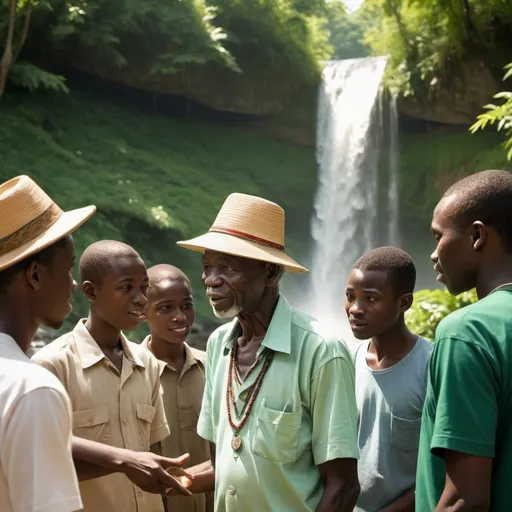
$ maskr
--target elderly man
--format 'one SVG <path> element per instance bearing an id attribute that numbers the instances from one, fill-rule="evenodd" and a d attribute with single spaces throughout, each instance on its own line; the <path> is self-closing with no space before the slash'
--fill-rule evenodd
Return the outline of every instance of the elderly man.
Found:
<path id="1" fill-rule="evenodd" d="M 292 308 L 279 291 L 279 282 L 284 270 L 301 273 L 307 271 L 287 255 L 284 249 L 284 211 L 276 204 L 257 197 L 237 193 L 229 196 L 208 233 L 192 240 L 177 243 L 183 247 L 203 253 L 203 281 L 215 315 L 220 318 L 236 318 L 215 331 L 207 344 L 206 383 L 197 433 L 212 443 L 213 463 L 194 468 L 195 477 L 191 490 L 196 493 L 210 490 L 215 470 L 215 505 L 217 511 L 295 511 L 352 511 L 359 493 L 357 477 L 357 417 L 354 388 L 354 370 L 347 350 L 343 342 L 322 337 L 314 320 Z"/>

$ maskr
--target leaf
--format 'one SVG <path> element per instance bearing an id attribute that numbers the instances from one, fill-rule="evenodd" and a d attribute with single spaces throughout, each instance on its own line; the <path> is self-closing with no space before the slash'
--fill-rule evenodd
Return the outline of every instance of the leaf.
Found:
<path id="1" fill-rule="evenodd" d="M 56 75 L 46 71 L 26 61 L 17 61 L 12 67 L 8 77 L 9 81 L 32 92 L 43 89 L 64 93 L 68 93 L 69 90 L 65 83 L 65 78 L 62 76 Z"/>

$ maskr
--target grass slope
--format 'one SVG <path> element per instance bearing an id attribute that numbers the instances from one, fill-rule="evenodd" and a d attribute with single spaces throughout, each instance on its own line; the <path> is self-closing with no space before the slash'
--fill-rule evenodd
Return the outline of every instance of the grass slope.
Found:
<path id="1" fill-rule="evenodd" d="M 19 174 L 29 174 L 65 209 L 93 203 L 98 206 L 98 214 L 75 234 L 77 256 L 93 241 L 107 238 L 125 241 L 137 249 L 149 265 L 165 262 L 177 265 L 191 276 L 196 290 L 196 303 L 199 316 L 208 317 L 210 312 L 200 285 L 200 256 L 175 246 L 177 240 L 195 236 L 208 229 L 225 197 L 234 191 L 260 195 L 277 202 L 286 209 L 288 249 L 292 256 L 300 257 L 306 250 L 312 199 L 316 182 L 313 150 L 272 140 L 249 133 L 237 127 L 144 115 L 135 108 L 109 103 L 81 93 L 68 96 L 11 96 L 2 103 L 0 122 L 0 177 L 2 181 Z M 75 311 L 68 321 L 67 328 L 86 312 L 86 304 L 78 292 Z"/>

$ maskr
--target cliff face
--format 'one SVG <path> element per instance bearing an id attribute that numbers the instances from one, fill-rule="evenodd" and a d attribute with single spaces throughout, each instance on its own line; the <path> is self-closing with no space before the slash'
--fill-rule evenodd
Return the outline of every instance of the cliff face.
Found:
<path id="1" fill-rule="evenodd" d="M 471 125 L 482 111 L 482 106 L 491 102 L 493 95 L 500 91 L 503 85 L 482 61 L 470 61 L 464 64 L 461 74 L 453 79 L 449 86 L 432 87 L 432 93 L 428 99 L 418 101 L 410 98 L 403 98 L 399 103 L 401 112 L 411 118 L 452 125 Z"/>

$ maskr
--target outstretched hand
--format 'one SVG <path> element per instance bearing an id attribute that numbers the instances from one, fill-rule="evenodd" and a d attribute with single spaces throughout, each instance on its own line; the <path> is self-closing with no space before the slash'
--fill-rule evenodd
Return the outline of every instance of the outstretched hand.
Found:
<path id="1" fill-rule="evenodd" d="M 193 475 L 188 473 L 181 468 L 189 459 L 189 454 L 185 454 L 176 459 L 164 457 L 150 452 L 139 452 L 133 451 L 123 462 L 123 472 L 130 480 L 144 491 L 157 494 L 167 493 L 172 489 L 181 494 L 188 496 L 192 494 L 188 489 L 192 483 Z"/>

